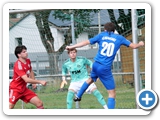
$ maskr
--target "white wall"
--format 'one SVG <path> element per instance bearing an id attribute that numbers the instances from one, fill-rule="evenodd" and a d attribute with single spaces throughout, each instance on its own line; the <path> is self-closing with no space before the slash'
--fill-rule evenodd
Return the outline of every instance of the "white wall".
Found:
<path id="1" fill-rule="evenodd" d="M 34 70 L 38 67 L 40 69 L 44 69 L 49 66 L 49 62 L 39 62 L 37 67 L 37 63 L 36 62 L 32 62 L 31 64 L 32 66 L 33 71 Z"/>
<path id="2" fill-rule="evenodd" d="M 27 47 L 27 51 L 30 53 L 42 52 L 46 52 L 44 45 L 42 44 L 39 32 L 35 22 L 36 22 L 34 15 L 30 15 L 21 21 L 16 25 L 9 31 L 9 52 L 10 54 L 14 54 L 14 50 L 17 45 L 16 38 L 22 38 L 22 44 L 26 46 Z M 51 29 L 52 35 L 54 38 L 54 48 L 56 52 L 61 46 L 62 46 L 64 42 L 64 38 L 63 33 L 62 33 L 55 28 L 54 27 L 50 27 Z M 77 43 L 88 39 L 88 33 L 85 32 L 81 34 L 80 33 L 79 38 L 76 39 Z M 90 49 L 90 47 L 88 46 L 84 46 L 86 47 L 78 48 L 79 49 Z"/>
<path id="3" fill-rule="evenodd" d="M 88 33 L 86 32 L 81 33 L 79 36 L 78 34 L 78 38 L 76 40 L 77 43 L 81 42 L 85 40 L 86 40 L 90 39 L 88 37 Z M 83 50 L 90 49 L 89 45 L 85 46 L 81 48 L 76 48 L 79 50 Z"/>
<path id="4" fill-rule="evenodd" d="M 63 45 L 64 41 L 64 37 L 62 33 L 55 28 L 54 27 L 50 27 L 52 34 L 52 35 L 54 39 L 54 50 L 56 51 Z"/>
<path id="5" fill-rule="evenodd" d="M 16 42 L 15 38 L 20 37 L 22 37 L 22 44 L 26 46 L 27 47 L 27 51 L 30 52 L 44 52 L 46 51 L 41 41 L 39 33 L 37 27 L 35 23 L 36 20 L 34 16 L 32 15 L 30 15 L 24 19 L 11 29 L 9 33 L 9 53 L 14 53 L 14 50 L 17 45 Z"/>

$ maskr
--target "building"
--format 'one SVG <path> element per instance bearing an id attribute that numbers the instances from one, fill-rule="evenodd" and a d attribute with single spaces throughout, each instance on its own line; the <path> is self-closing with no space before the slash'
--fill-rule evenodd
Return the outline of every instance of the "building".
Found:
<path id="1" fill-rule="evenodd" d="M 27 15 L 23 16 L 17 18 L 12 19 L 11 18 L 9 23 L 12 25 L 10 25 L 9 34 L 9 53 L 10 57 L 9 58 L 10 64 L 10 68 L 14 67 L 13 66 L 14 61 L 15 63 L 16 58 L 14 54 L 14 50 L 16 46 L 20 44 L 24 44 L 27 48 L 27 50 L 32 61 L 32 65 L 34 69 L 37 69 L 37 59 L 38 60 L 44 63 L 38 68 L 41 69 L 45 69 L 48 65 L 49 67 L 48 59 L 47 55 L 46 50 L 41 40 L 39 32 L 37 27 L 35 23 L 36 21 L 36 19 L 34 15 L 32 14 L 25 14 Z M 48 19 L 48 20 L 50 24 L 50 29 L 55 42 L 54 43 L 55 51 L 56 51 L 63 45 L 64 41 L 64 32 L 67 28 L 68 30 L 68 26 L 71 26 L 71 21 L 67 21 L 63 22 L 57 19 L 54 19 L 53 15 L 52 17 L 53 11 L 51 11 L 50 15 Z M 102 18 L 98 23 L 98 14 L 92 14 L 93 18 L 93 20 L 91 24 L 92 26 L 90 31 L 82 33 L 76 40 L 76 42 L 80 42 L 81 41 L 89 38 L 89 34 L 91 34 L 95 35 L 102 30 L 103 30 L 103 26 L 109 20 L 107 12 L 107 10 L 102 10 L 100 13 L 101 16 L 103 16 L 103 19 Z M 96 45 L 90 46 L 92 45 L 88 45 L 88 46 L 81 48 L 78 49 L 83 51 L 81 53 L 81 55 L 84 56 L 88 57 L 84 51 L 91 49 L 97 49 L 98 46 Z M 91 53 L 92 57 L 92 60 L 95 55 L 95 53 Z M 15 23 L 15 19 L 18 21 L 16 22 Z M 102 20 L 105 19 L 106 20 L 108 20 L 106 21 Z M 94 50 L 90 50 L 93 52 L 94 52 Z M 99 22 L 100 24 L 100 29 L 99 26 Z"/>
<path id="2" fill-rule="evenodd" d="M 20 19 L 14 24 L 10 26 L 9 33 L 9 39 L 10 37 L 9 44 L 9 53 L 10 69 L 14 68 L 13 67 L 13 63 L 17 60 L 14 54 L 14 50 L 17 45 L 19 44 L 23 44 L 28 47 L 29 58 L 31 58 L 32 64 L 34 70 L 41 70 L 42 73 L 47 74 L 47 69 L 49 66 L 49 61 L 47 53 L 45 48 L 43 44 L 42 43 L 38 29 L 35 23 L 36 19 L 34 15 L 32 14 L 27 14 L 27 15 Z M 54 38 L 55 42 L 54 41 L 55 51 L 59 49 L 59 48 L 64 42 L 64 32 L 70 25 L 71 27 L 71 21 L 65 21 L 63 22 L 57 19 L 54 19 L 54 18 L 51 11 L 48 21 L 50 24 L 50 29 Z M 79 42 L 83 40 L 87 39 L 103 30 L 103 26 L 105 23 L 110 21 L 109 16 L 107 10 L 102 10 L 101 9 L 100 14 L 93 14 L 93 20 L 91 23 L 90 31 L 85 32 L 78 36 L 78 37 L 75 42 Z M 132 50 L 129 50 L 122 47 L 118 53 L 113 64 L 113 71 L 116 72 L 133 72 L 133 58 L 132 59 L 133 54 Z M 97 52 L 98 45 L 91 46 L 89 45 L 87 46 L 79 49 L 78 55 L 81 55 L 93 60 L 93 58 Z M 61 66 L 62 62 L 68 58 L 66 51 L 64 51 L 59 57 L 59 67 L 61 70 Z M 123 76 L 123 80 L 125 84 L 126 82 L 130 81 L 134 81 L 134 80 L 133 76 L 129 77 Z M 126 35 L 124 32 L 124 36 L 128 38 L 128 39 L 132 41 L 132 36 L 131 31 L 130 29 Z M 144 60 L 140 63 L 143 64 L 140 70 L 144 72 Z M 115 16 L 117 20 L 119 18 L 118 14 L 116 14 Z M 145 57 L 144 53 L 140 56 L 143 58 Z M 144 22 L 142 26 L 141 25 L 142 31 L 144 27 Z M 103 17 L 103 20 L 98 18 Z M 11 19 L 10 18 L 10 23 L 12 23 Z M 128 66 L 132 66 L 132 67 L 128 67 Z M 144 51 L 144 48 L 143 50 L 140 51 Z"/>

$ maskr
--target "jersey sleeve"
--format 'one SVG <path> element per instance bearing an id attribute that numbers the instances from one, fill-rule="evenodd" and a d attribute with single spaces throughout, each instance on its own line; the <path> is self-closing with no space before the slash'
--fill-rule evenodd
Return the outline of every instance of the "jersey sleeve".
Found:
<path id="1" fill-rule="evenodd" d="M 100 34 L 99 34 L 94 37 L 90 39 L 89 40 L 91 45 L 94 44 L 100 40 Z"/>
<path id="2" fill-rule="evenodd" d="M 28 61 L 30 66 L 30 70 L 32 70 L 31 62 L 29 58 Z"/>
<path id="3" fill-rule="evenodd" d="M 128 46 L 132 43 L 124 37 L 122 36 L 121 40 L 122 38 L 122 45 L 124 45 L 128 47 L 130 47 Z"/>
<path id="4" fill-rule="evenodd" d="M 67 68 L 65 64 L 63 64 L 62 69 L 62 75 L 66 75 L 67 73 Z"/>
<path id="5" fill-rule="evenodd" d="M 21 76 L 26 75 L 25 70 L 23 68 L 21 63 L 19 62 L 16 64 L 15 65 L 14 70 L 17 75 L 23 77 Z"/>

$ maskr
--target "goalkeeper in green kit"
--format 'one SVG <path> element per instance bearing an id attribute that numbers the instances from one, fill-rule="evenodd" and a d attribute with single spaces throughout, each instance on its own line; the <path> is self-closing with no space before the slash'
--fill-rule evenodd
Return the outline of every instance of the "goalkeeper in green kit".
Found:
<path id="1" fill-rule="evenodd" d="M 88 65 L 91 69 L 92 67 L 92 61 L 91 61 L 84 57 L 78 56 L 77 55 L 77 50 L 75 49 L 71 49 L 67 51 L 70 58 L 65 61 L 62 67 L 62 83 L 67 84 L 65 77 L 65 75 L 69 72 L 71 76 L 71 81 L 68 89 L 67 100 L 66 99 L 67 105 L 67 109 L 71 109 L 72 107 L 73 99 L 74 95 L 78 92 L 83 84 L 89 77 L 87 69 L 87 67 Z M 88 88 L 86 91 L 86 93 L 91 93 L 97 98 L 98 102 L 102 105 L 104 109 L 108 109 L 105 101 L 103 97 L 99 91 L 98 91 L 96 86 L 93 82 Z"/>

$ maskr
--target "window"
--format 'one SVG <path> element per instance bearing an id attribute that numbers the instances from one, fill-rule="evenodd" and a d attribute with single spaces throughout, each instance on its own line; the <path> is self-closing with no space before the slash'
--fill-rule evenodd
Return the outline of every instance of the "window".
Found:
<path id="1" fill-rule="evenodd" d="M 16 46 L 21 45 L 22 45 L 22 38 L 20 36 L 19 38 L 15 38 L 16 42 Z"/>

